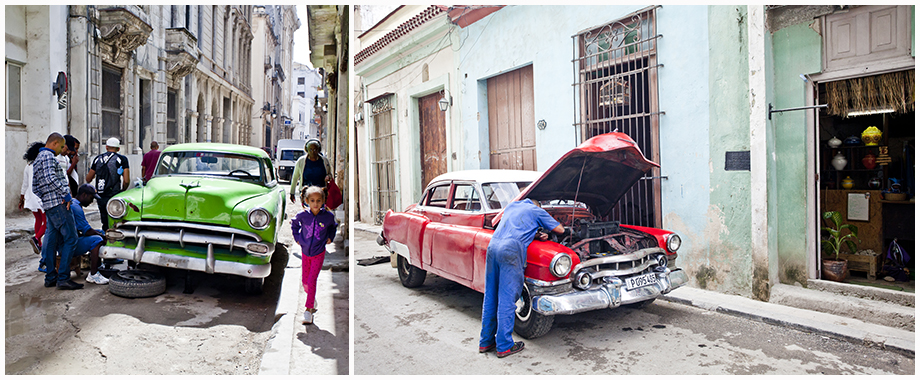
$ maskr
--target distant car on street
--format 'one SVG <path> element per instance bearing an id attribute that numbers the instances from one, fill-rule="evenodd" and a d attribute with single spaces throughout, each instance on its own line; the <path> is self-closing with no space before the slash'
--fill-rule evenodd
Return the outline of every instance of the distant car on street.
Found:
<path id="1" fill-rule="evenodd" d="M 114 224 L 106 233 L 107 243 L 101 250 L 104 258 L 129 260 L 130 264 L 145 263 L 157 266 L 203 272 L 236 275 L 242 277 L 247 293 L 260 293 L 264 280 L 271 272 L 271 258 L 274 253 L 286 206 L 284 189 L 278 183 L 270 157 L 262 149 L 239 145 L 211 143 L 195 143 L 170 146 L 162 151 L 153 176 L 145 186 L 128 190 L 116 195 L 105 206 Z"/>
<path id="2" fill-rule="evenodd" d="M 290 182 L 294 169 L 296 163 L 300 156 L 305 155 L 305 145 L 307 140 L 299 139 L 282 139 L 278 140 L 275 159 L 276 161 L 278 177 L 280 181 Z"/>
<path id="3" fill-rule="evenodd" d="M 402 284 L 410 288 L 422 285 L 428 272 L 454 281 L 480 292 L 484 291 L 486 249 L 501 216 L 502 209 L 512 201 L 528 198 L 536 201 L 565 227 L 565 233 L 545 242 L 536 240 L 528 246 L 524 285 L 516 314 L 515 333 L 526 338 L 540 337 L 550 331 L 555 315 L 576 313 L 625 305 L 641 307 L 653 302 L 657 297 L 687 283 L 689 277 L 674 264 L 681 241 L 677 233 L 659 229 L 621 224 L 606 218 L 618 200 L 650 169 L 658 165 L 646 159 L 631 138 L 621 133 L 609 133 L 591 138 L 566 154 L 544 173 L 512 170 L 483 170 L 451 172 L 438 176 L 430 182 L 420 201 L 401 212 L 387 211 L 378 242 L 389 250 Z"/>

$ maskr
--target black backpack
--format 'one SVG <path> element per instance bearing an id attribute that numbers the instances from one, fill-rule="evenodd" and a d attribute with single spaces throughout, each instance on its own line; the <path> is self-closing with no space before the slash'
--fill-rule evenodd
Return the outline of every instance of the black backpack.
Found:
<path id="1" fill-rule="evenodd" d="M 121 164 L 122 159 L 117 153 L 109 152 L 95 159 L 102 164 L 98 166 L 96 176 L 96 190 L 102 197 L 117 194 L 121 189 L 121 176 L 117 171 Z"/>

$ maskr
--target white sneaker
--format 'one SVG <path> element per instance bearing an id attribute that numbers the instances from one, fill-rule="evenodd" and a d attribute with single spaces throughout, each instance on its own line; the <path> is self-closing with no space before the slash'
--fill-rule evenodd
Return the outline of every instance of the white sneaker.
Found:
<path id="1" fill-rule="evenodd" d="M 101 285 L 104 285 L 109 283 L 109 279 L 105 278 L 101 273 L 98 272 L 94 275 L 90 274 L 86 279 L 87 282 L 93 283 Z"/>
<path id="2" fill-rule="evenodd" d="M 313 314 L 309 311 L 305 311 L 303 315 L 303 324 L 312 324 L 313 322 Z"/>

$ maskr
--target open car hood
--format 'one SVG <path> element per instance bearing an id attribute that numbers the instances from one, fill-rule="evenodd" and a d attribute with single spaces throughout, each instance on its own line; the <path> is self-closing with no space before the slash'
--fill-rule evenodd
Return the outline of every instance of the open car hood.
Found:
<path id="1" fill-rule="evenodd" d="M 648 170 L 659 165 L 645 158 L 631 138 L 624 133 L 612 132 L 593 137 L 565 154 L 540 177 L 521 192 L 515 200 L 528 198 L 540 201 L 563 200 L 573 200 L 585 203 L 598 215 L 607 214 L 615 204 Z"/>

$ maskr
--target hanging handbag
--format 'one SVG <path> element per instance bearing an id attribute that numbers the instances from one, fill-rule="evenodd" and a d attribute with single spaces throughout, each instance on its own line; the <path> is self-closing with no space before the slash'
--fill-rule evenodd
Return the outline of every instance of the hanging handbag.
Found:
<path id="1" fill-rule="evenodd" d="M 340 189 L 336 184 L 334 180 L 330 180 L 327 184 L 327 189 L 326 206 L 328 210 L 333 210 L 338 207 L 343 203 L 343 197 Z"/>

